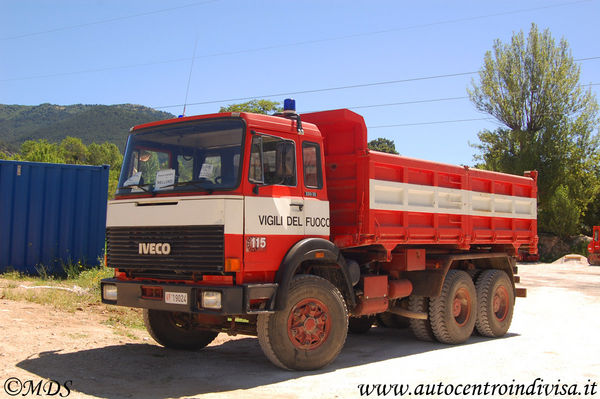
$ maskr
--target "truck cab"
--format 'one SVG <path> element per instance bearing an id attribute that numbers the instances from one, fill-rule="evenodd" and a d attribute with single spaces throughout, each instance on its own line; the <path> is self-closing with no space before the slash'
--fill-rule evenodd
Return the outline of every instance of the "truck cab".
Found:
<path id="1" fill-rule="evenodd" d="M 236 301 L 224 300 L 225 309 L 214 304 L 207 307 L 190 296 L 179 295 L 177 301 L 185 302 L 191 311 L 238 313 L 273 307 L 273 303 L 252 297 L 252 289 L 259 283 L 272 282 L 287 251 L 300 240 L 308 237 L 329 238 L 329 206 L 323 171 L 322 137 L 314 126 L 306 123 L 300 133 L 293 120 L 246 113 L 230 113 L 163 121 L 134 127 L 128 141 L 115 201 L 110 202 L 107 223 L 108 250 L 107 259 L 109 265 L 115 267 L 117 281 L 168 281 L 178 287 L 177 291 L 192 294 L 191 285 L 209 287 L 214 296 L 236 287 Z M 126 295 L 119 295 L 115 302 L 130 301 Z M 184 305 L 173 303 L 173 309 Z"/>

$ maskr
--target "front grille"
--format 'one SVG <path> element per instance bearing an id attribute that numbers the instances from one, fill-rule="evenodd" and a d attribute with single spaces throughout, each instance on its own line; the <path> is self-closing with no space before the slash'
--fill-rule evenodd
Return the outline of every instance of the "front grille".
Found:
<path id="1" fill-rule="evenodd" d="M 147 273 L 153 271 L 167 272 L 187 274 L 195 272 L 222 272 L 224 267 L 224 226 L 180 226 L 158 227 L 107 227 L 107 266 L 122 269 L 133 269 L 137 272 Z M 171 246 L 169 255 L 159 254 L 139 254 L 140 243 L 147 247 L 151 243 L 167 243 Z"/>

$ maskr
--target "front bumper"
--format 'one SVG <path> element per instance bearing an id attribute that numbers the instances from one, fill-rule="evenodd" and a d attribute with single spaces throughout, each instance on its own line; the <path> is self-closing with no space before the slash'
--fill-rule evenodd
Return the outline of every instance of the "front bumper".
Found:
<path id="1" fill-rule="evenodd" d="M 101 280 L 101 294 L 104 293 L 104 285 L 114 285 L 117 290 L 117 300 L 106 300 L 102 294 L 102 302 L 119 306 L 133 307 L 178 312 L 224 315 L 238 315 L 264 313 L 273 311 L 278 284 L 271 283 L 261 284 L 247 284 L 235 286 L 192 285 L 178 284 L 162 284 L 151 282 L 125 281 L 113 278 Z M 201 308 L 202 291 L 221 292 L 221 309 L 216 309 Z M 186 294 L 187 304 L 181 304 L 165 303 L 165 292 Z M 147 290 L 153 288 L 162 288 L 163 296 L 154 298 L 144 297 L 142 287 Z M 260 308 L 253 307 L 257 301 L 266 304 Z"/>

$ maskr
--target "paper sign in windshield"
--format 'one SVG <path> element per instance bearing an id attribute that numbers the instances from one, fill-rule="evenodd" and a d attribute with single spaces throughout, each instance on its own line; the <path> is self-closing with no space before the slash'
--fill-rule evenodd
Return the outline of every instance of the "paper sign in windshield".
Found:
<path id="1" fill-rule="evenodd" d="M 210 179 L 213 177 L 214 165 L 212 164 L 206 163 L 202 165 L 202 166 L 199 177 L 202 178 L 206 179 Z"/>
<path id="2" fill-rule="evenodd" d="M 164 169 L 166 170 L 161 170 L 157 172 L 156 176 L 155 185 L 155 190 L 160 190 L 167 186 L 171 186 L 172 189 L 172 185 L 175 183 L 175 169 Z"/>
<path id="3" fill-rule="evenodd" d="M 142 172 L 138 172 L 134 174 L 125 181 L 123 185 L 125 187 L 132 185 L 139 185 L 142 176 Z"/>

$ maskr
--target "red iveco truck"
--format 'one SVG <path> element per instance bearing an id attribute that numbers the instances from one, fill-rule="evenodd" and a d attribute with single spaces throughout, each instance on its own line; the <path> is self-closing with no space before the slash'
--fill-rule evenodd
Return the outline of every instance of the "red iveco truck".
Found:
<path id="1" fill-rule="evenodd" d="M 600 266 L 600 226 L 593 226 L 593 234 L 592 241 L 588 245 L 588 263 L 591 265 L 595 265 Z"/>
<path id="2" fill-rule="evenodd" d="M 515 288 L 515 255 L 524 248 L 531 254 L 537 253 L 536 172 L 526 172 L 524 177 L 432 162 L 368 150 L 367 129 L 361 116 L 346 109 L 297 115 L 286 99 L 286 111 L 272 116 L 240 112 L 184 117 L 133 127 L 127 145 L 116 199 L 109 204 L 107 223 L 107 264 L 115 270 L 114 278 L 101 281 L 103 303 L 143 308 L 145 325 L 155 341 L 169 348 L 201 349 L 221 332 L 257 335 L 264 353 L 272 363 L 284 369 L 315 370 L 335 360 L 344 345 L 347 332 L 366 332 L 375 320 L 405 319 L 418 339 L 453 344 L 465 342 L 475 329 L 484 336 L 501 337 L 509 330 L 516 296 L 524 296 L 524 290 Z"/>

